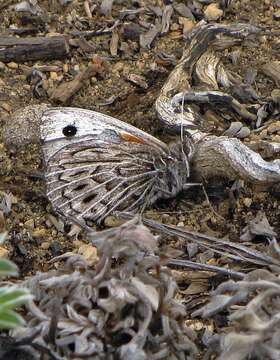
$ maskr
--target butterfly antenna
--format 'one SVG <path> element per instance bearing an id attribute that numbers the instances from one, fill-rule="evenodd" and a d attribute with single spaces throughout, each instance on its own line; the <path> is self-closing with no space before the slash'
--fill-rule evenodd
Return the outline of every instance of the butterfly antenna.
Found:
<path id="1" fill-rule="evenodd" d="M 181 106 L 181 116 L 182 114 L 181 118 L 180 133 L 181 139 L 182 151 L 184 151 L 183 148 L 183 139 L 184 141 L 183 136 L 183 122 L 184 106 L 184 97 L 183 95 Z"/>
<path id="2" fill-rule="evenodd" d="M 181 145 L 181 149 L 186 166 L 188 178 L 189 176 L 189 162 L 188 157 L 185 152 L 184 147 L 185 138 L 184 136 L 185 134 L 183 124 L 183 119 L 184 109 L 185 99 L 183 95 L 181 105 L 181 116 L 180 133 Z"/>

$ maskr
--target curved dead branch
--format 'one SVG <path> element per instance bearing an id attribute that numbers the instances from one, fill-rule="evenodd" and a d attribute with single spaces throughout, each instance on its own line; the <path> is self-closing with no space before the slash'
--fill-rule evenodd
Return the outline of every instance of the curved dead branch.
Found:
<path id="1" fill-rule="evenodd" d="M 247 105 L 239 102 L 230 92 L 231 87 L 238 85 L 234 77 L 227 73 L 221 62 L 216 50 L 224 49 L 234 45 L 241 44 L 248 35 L 259 33 L 260 29 L 248 24 L 235 24 L 231 25 L 215 24 L 201 24 L 193 33 L 180 61 L 169 76 L 160 93 L 155 105 L 157 113 L 165 128 L 175 132 L 180 132 L 182 127 L 191 135 L 196 144 L 193 160 L 193 170 L 196 176 L 201 179 L 216 176 L 232 179 L 240 178 L 255 183 L 270 184 L 280 181 L 280 160 L 275 160 L 271 162 L 266 161 L 257 153 L 251 150 L 239 140 L 223 136 L 219 137 L 208 133 L 205 129 L 205 119 L 200 111 L 200 106 L 206 106 L 220 115 L 230 115 L 232 119 L 256 122 L 258 118 L 256 109 L 260 108 L 263 102 L 257 102 L 252 91 L 247 94 L 256 103 Z"/>
<path id="2" fill-rule="evenodd" d="M 252 183 L 265 184 L 272 184 L 280 181 L 280 160 L 276 160 L 269 162 L 264 160 L 260 155 L 249 148 L 236 138 L 218 137 L 209 135 L 197 144 L 196 151 L 193 158 L 193 170 L 197 177 L 206 179 L 212 177 L 222 177 L 232 179 L 241 178 Z"/>

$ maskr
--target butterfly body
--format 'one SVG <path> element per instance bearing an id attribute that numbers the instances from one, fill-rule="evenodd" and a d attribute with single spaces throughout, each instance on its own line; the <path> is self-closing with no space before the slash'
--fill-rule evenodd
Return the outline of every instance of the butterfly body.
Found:
<path id="1" fill-rule="evenodd" d="M 88 110 L 73 108 L 53 108 L 44 112 L 40 129 L 46 168 L 46 177 L 47 195 L 56 211 L 83 220 L 101 221 L 108 215 L 115 211 L 128 211 L 135 212 L 144 205 L 150 205 L 160 198 L 167 198 L 174 197 L 182 189 L 188 178 L 188 169 L 186 156 L 180 143 L 168 146 L 152 136 L 130 125 L 109 116 Z"/>

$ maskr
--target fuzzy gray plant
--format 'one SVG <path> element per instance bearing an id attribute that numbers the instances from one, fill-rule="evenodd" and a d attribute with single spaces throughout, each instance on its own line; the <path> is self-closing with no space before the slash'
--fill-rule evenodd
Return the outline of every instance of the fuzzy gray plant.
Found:
<path id="1" fill-rule="evenodd" d="M 65 263 L 56 270 L 45 273 L 38 273 L 22 283 L 34 294 L 34 299 L 28 303 L 26 318 L 27 326 L 13 334 L 17 339 L 32 338 L 32 346 L 40 350 L 45 349 L 45 358 L 54 359 L 121 359 L 125 360 L 164 359 L 194 359 L 198 352 L 193 342 L 194 334 L 184 323 L 186 315 L 183 305 L 175 299 L 177 286 L 169 270 L 153 255 L 157 248 L 157 240 L 141 222 L 136 218 L 117 228 L 90 235 L 91 241 L 97 246 L 100 258 L 96 268 L 92 270 L 83 257 L 76 255 L 67 255 L 57 258 L 56 261 L 67 259 Z"/>
<path id="2" fill-rule="evenodd" d="M 264 269 L 258 269 L 248 274 L 243 280 L 235 282 L 231 280 L 222 284 L 217 288 L 208 304 L 193 314 L 195 316 L 201 316 L 205 319 L 227 310 L 229 314 L 228 319 L 229 324 L 227 331 L 221 334 L 217 334 L 212 337 L 208 344 L 209 349 L 204 359 L 212 358 L 213 352 L 217 355 L 216 359 L 223 360 L 221 359 L 234 360 L 256 359 L 276 360 L 280 359 L 280 279 L 279 275 Z"/>

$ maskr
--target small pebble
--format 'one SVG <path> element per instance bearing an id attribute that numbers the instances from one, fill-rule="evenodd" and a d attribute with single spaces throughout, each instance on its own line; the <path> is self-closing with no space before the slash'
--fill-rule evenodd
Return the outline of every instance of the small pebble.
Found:
<path id="1" fill-rule="evenodd" d="M 83 244 L 78 250 L 78 253 L 83 256 L 89 265 L 92 266 L 96 264 L 99 260 L 97 253 L 97 248 L 92 245 L 87 244 Z"/>
<path id="2" fill-rule="evenodd" d="M 267 43 L 267 37 L 268 36 L 264 35 L 260 37 L 260 42 L 263 44 Z"/>
<path id="3" fill-rule="evenodd" d="M 170 29 L 171 31 L 175 31 L 179 29 L 179 24 L 175 23 L 173 23 L 172 25 L 171 23 Z"/>
<path id="4" fill-rule="evenodd" d="M 273 14 L 273 18 L 278 21 L 279 19 L 280 21 L 280 9 L 278 10 Z"/>
<path id="5" fill-rule="evenodd" d="M 79 248 L 84 245 L 84 242 L 80 240 L 73 240 L 73 245 L 75 248 Z"/>
<path id="6" fill-rule="evenodd" d="M 236 134 L 237 139 L 238 138 L 243 139 L 249 136 L 251 132 L 249 128 L 245 126 Z"/>
<path id="7" fill-rule="evenodd" d="M 198 250 L 198 245 L 194 243 L 188 243 L 187 245 L 187 249 L 189 257 L 191 258 L 195 256 L 197 254 Z"/>
<path id="8" fill-rule="evenodd" d="M 46 235 L 46 229 L 42 228 L 43 229 L 36 228 L 32 233 L 32 237 L 35 239 L 39 239 L 45 237 Z"/>
<path id="9" fill-rule="evenodd" d="M 54 241 L 54 242 L 50 244 L 50 249 L 52 253 L 53 256 L 58 256 L 62 254 L 63 252 L 63 250 L 61 245 L 58 241 Z"/>
<path id="10" fill-rule="evenodd" d="M 221 10 L 217 4 L 213 3 L 209 5 L 208 5 L 205 10 L 204 13 L 205 16 L 208 21 L 215 21 L 219 19 L 223 16 L 223 10 Z"/>
<path id="11" fill-rule="evenodd" d="M 4 71 L 5 69 L 5 64 L 4 63 L 0 61 L 0 71 Z"/>
<path id="12" fill-rule="evenodd" d="M 50 77 L 53 81 L 57 81 L 58 77 L 58 74 L 57 73 L 52 71 L 51 73 L 50 71 Z"/>
<path id="13" fill-rule="evenodd" d="M 18 69 L 19 65 L 17 63 L 13 62 L 9 62 L 8 64 L 7 62 L 7 67 L 11 69 Z"/>
<path id="14" fill-rule="evenodd" d="M 68 73 L 69 69 L 69 67 L 67 63 L 63 64 L 63 71 L 64 73 Z"/>
<path id="15" fill-rule="evenodd" d="M 248 209 L 250 207 L 252 203 L 252 199 L 250 198 L 244 198 L 243 203 Z"/>
<path id="16" fill-rule="evenodd" d="M 45 250 L 48 250 L 50 246 L 50 242 L 46 241 L 41 243 L 41 248 Z"/>
<path id="17" fill-rule="evenodd" d="M 108 227 L 114 227 L 119 226 L 124 223 L 124 221 L 113 216 L 109 216 L 104 219 L 104 225 Z"/>
<path id="18" fill-rule="evenodd" d="M 25 228 L 30 229 L 28 230 L 33 230 L 35 226 L 34 221 L 33 219 L 31 219 L 27 220 L 24 224 Z"/>
<path id="19" fill-rule="evenodd" d="M 6 102 L 3 102 L 1 105 L 2 109 L 6 111 L 7 112 L 11 112 L 12 111 L 12 107 Z"/>
<path id="20" fill-rule="evenodd" d="M 182 17 L 179 18 L 179 23 L 183 25 L 183 33 L 186 34 L 190 32 L 194 27 L 195 26 L 195 22 L 189 19 Z"/>
<path id="21" fill-rule="evenodd" d="M 9 251 L 3 247 L 1 245 L 0 248 L 0 259 L 4 259 L 2 258 L 7 259 L 9 256 Z"/>
<path id="22" fill-rule="evenodd" d="M 271 96 L 272 98 L 275 103 L 280 103 L 280 89 L 274 89 L 273 91 L 272 89 Z"/>
<path id="23" fill-rule="evenodd" d="M 277 132 L 280 131 L 280 121 L 277 121 L 275 122 L 270 125 L 269 126 L 267 129 L 268 134 L 272 134 Z"/>

